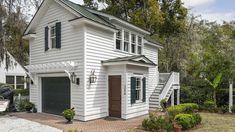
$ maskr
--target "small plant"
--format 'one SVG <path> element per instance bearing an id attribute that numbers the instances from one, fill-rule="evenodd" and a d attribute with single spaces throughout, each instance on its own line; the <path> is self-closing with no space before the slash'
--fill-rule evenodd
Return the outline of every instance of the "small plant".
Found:
<path id="1" fill-rule="evenodd" d="M 168 131 L 172 131 L 173 127 L 171 123 L 170 124 L 170 120 L 165 117 L 156 115 L 152 113 L 151 113 L 149 117 L 150 118 L 145 118 L 142 123 L 143 128 L 147 129 L 145 130 L 154 131 L 160 131 L 164 130 Z"/>
<path id="2" fill-rule="evenodd" d="M 214 101 L 208 100 L 204 102 L 204 109 L 210 112 L 215 112 L 216 111 L 215 107 L 216 109 L 216 105 Z"/>
<path id="3" fill-rule="evenodd" d="M 234 104 L 231 108 L 231 112 L 234 113 L 235 113 L 235 106 Z"/>
<path id="4" fill-rule="evenodd" d="M 201 123 L 202 119 L 200 115 L 201 114 L 197 114 L 198 113 L 194 114 L 180 114 L 176 115 L 174 120 L 176 120 L 174 121 L 178 123 L 177 124 L 181 125 L 184 130 L 191 128 Z"/>
<path id="5" fill-rule="evenodd" d="M 75 112 L 74 108 L 70 108 L 72 109 L 67 109 L 62 112 L 62 114 L 65 118 L 67 121 L 67 123 L 71 123 L 74 118 L 75 114 Z"/>
<path id="6" fill-rule="evenodd" d="M 198 111 L 199 107 L 197 104 L 193 103 L 183 103 L 185 104 L 175 105 L 177 106 L 172 106 L 167 108 L 167 111 L 170 117 L 174 119 L 174 118 L 177 114 L 184 113 L 190 114 L 195 112 Z"/>
<path id="7" fill-rule="evenodd" d="M 26 101 L 25 105 L 25 109 L 27 112 L 31 112 L 31 110 L 36 106 L 34 104 L 28 101 Z"/>
<path id="8" fill-rule="evenodd" d="M 163 112 L 165 112 L 167 107 L 167 99 L 162 99 L 160 102 L 160 104 L 163 110 Z"/>
<path id="9" fill-rule="evenodd" d="M 228 112 L 229 107 L 226 105 L 222 106 L 221 105 L 220 109 L 222 113 L 224 113 Z"/>

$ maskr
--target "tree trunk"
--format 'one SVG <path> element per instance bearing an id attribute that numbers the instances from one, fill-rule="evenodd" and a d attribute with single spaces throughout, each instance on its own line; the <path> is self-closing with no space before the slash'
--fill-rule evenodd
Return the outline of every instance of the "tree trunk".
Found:
<path id="1" fill-rule="evenodd" d="M 215 105 L 215 108 L 217 108 L 216 93 L 216 90 L 214 90 L 213 93 L 213 97 Z"/>

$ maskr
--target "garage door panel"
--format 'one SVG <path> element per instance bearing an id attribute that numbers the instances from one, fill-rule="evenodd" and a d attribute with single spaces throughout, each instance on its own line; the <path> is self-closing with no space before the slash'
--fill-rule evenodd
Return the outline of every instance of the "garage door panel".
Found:
<path id="1" fill-rule="evenodd" d="M 43 112 L 60 115 L 64 109 L 70 108 L 70 82 L 69 78 L 65 77 L 45 77 L 47 78 L 42 78 L 42 108 Z"/>

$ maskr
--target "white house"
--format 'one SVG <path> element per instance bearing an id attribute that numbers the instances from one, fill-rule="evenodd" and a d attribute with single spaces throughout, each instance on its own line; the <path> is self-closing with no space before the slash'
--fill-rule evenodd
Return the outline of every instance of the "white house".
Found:
<path id="1" fill-rule="evenodd" d="M 30 86 L 30 101 L 35 104 L 39 112 L 44 112 L 59 115 L 66 108 L 74 107 L 76 112 L 76 119 L 84 121 L 110 116 L 126 119 L 146 114 L 150 111 L 160 107 L 159 104 L 160 100 L 165 98 L 169 99 L 170 95 L 174 96 L 174 91 L 178 91 L 176 95 L 179 95 L 179 73 L 158 73 L 158 50 L 163 47 L 148 38 L 149 32 L 123 20 L 107 14 L 85 8 L 79 5 L 66 0 L 44 0 L 40 8 L 37 12 L 25 31 L 24 38 L 30 41 L 30 65 L 26 66 L 34 83 Z M 172 97 L 172 106 L 174 101 Z M 179 104 L 179 96 L 177 102 Z"/>
<path id="2" fill-rule="evenodd" d="M 7 53 L 7 55 L 5 55 L 3 60 L 0 64 L 0 83 L 7 84 L 11 85 L 13 89 L 26 89 L 27 87 L 26 79 L 27 77 L 26 71 L 15 59 L 10 53 Z M 6 66 L 6 60 L 9 61 L 9 66 L 7 69 Z"/>

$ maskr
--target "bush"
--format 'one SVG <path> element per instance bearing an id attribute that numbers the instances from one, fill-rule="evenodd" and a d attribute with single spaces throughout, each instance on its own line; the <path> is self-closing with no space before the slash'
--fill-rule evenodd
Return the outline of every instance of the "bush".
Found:
<path id="1" fill-rule="evenodd" d="M 167 99 L 163 99 L 160 101 L 160 105 L 162 108 L 164 113 L 166 111 L 167 105 Z"/>
<path id="2" fill-rule="evenodd" d="M 174 118 L 177 114 L 184 113 L 190 114 L 191 113 L 198 111 L 199 107 L 197 104 L 191 103 L 184 103 L 186 104 L 181 104 L 174 106 L 169 107 L 168 106 L 167 111 L 170 117 Z"/>
<path id="3" fill-rule="evenodd" d="M 231 112 L 234 113 L 235 113 L 235 106 L 234 104 L 231 108 Z"/>
<path id="4" fill-rule="evenodd" d="M 173 130 L 173 128 L 172 124 L 171 124 L 169 119 L 162 117 L 164 116 L 153 115 L 155 114 L 150 114 L 150 116 L 149 117 L 144 119 L 142 123 L 142 125 L 146 130 L 153 131 L 158 131 L 162 130 L 171 131 Z"/>
<path id="5" fill-rule="evenodd" d="M 221 105 L 220 110 L 223 114 L 224 113 L 228 112 L 229 107 L 226 105 L 222 106 Z"/>
<path id="6" fill-rule="evenodd" d="M 74 108 L 70 109 L 67 109 L 62 112 L 62 114 L 65 118 L 65 120 L 66 118 L 69 123 L 72 119 L 73 121 L 73 119 L 75 115 L 75 113 Z"/>
<path id="7" fill-rule="evenodd" d="M 31 112 L 31 110 L 36 106 L 34 104 L 28 101 L 24 104 L 26 105 L 24 106 L 26 111 Z"/>
<path id="8" fill-rule="evenodd" d="M 208 111 L 211 112 L 216 112 L 216 108 L 215 110 L 216 106 L 216 105 L 214 101 L 208 100 L 204 102 L 203 109 Z"/>
<path id="9" fill-rule="evenodd" d="M 13 92 L 14 92 L 14 96 L 18 96 L 18 94 L 21 94 L 21 96 L 29 96 L 29 89 L 14 89 Z"/>
<path id="10" fill-rule="evenodd" d="M 193 127 L 195 123 L 195 121 L 192 115 L 190 114 L 179 114 L 175 116 L 175 120 L 177 123 L 178 124 L 182 126 L 182 129 L 188 129 Z"/>
<path id="11" fill-rule="evenodd" d="M 201 123 L 202 119 L 201 115 L 197 113 L 193 113 L 195 114 L 192 114 L 194 118 L 195 122 L 195 125 L 197 125 Z"/>

